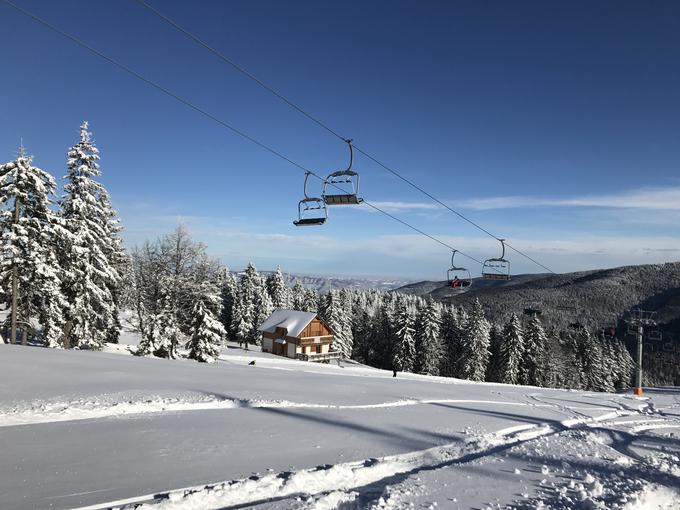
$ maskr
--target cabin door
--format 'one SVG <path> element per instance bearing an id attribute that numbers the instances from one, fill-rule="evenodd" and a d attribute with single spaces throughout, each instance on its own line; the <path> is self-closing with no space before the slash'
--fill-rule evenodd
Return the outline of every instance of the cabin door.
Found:
<path id="1" fill-rule="evenodd" d="M 286 350 L 287 344 L 275 343 L 274 346 L 274 354 L 282 356 L 286 356 Z"/>

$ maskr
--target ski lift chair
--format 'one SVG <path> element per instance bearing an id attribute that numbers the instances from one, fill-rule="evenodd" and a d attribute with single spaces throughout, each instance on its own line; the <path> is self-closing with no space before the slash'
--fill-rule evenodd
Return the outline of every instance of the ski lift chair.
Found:
<path id="1" fill-rule="evenodd" d="M 296 226 L 321 226 L 327 221 L 328 215 L 325 202 L 323 199 L 316 197 L 310 197 L 307 192 L 307 185 L 310 172 L 305 172 L 304 189 L 304 198 L 298 202 L 298 219 L 292 223 Z"/>
<path id="2" fill-rule="evenodd" d="M 499 239 L 502 245 L 502 253 L 500 257 L 496 258 L 491 258 L 484 261 L 482 268 L 482 278 L 488 280 L 511 280 L 510 271 L 510 266 L 509 261 L 504 258 L 505 254 L 505 245 L 504 243 L 505 239 Z"/>
<path id="3" fill-rule="evenodd" d="M 357 205 L 364 201 L 358 196 L 359 188 L 359 174 L 352 170 L 353 158 L 353 154 L 352 139 L 345 140 L 348 145 L 350 153 L 350 161 L 347 169 L 334 172 L 328 175 L 323 184 L 322 197 L 326 205 L 330 206 L 343 205 Z M 345 192 L 342 186 L 350 184 L 351 189 Z M 333 189 L 329 192 L 329 187 Z"/>
<path id="4" fill-rule="evenodd" d="M 470 287 L 472 282 L 470 271 L 463 267 L 457 267 L 454 262 L 455 253 L 458 251 L 453 249 L 451 260 L 451 268 L 447 270 L 447 280 L 450 287 L 454 289 L 460 289 Z"/>

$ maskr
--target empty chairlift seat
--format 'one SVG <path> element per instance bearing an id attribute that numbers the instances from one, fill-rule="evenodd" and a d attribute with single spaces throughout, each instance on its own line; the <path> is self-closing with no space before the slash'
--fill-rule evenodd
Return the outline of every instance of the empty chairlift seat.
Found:
<path id="1" fill-rule="evenodd" d="M 292 223 L 296 226 L 319 226 L 326 223 L 328 216 L 325 201 L 321 198 L 309 196 L 307 190 L 308 179 L 312 172 L 305 172 L 304 189 L 304 198 L 298 202 L 298 219 Z"/>
<path id="2" fill-rule="evenodd" d="M 347 169 L 334 172 L 328 175 L 324 181 L 322 195 L 325 204 L 329 206 L 350 205 L 358 205 L 364 200 L 358 196 L 359 190 L 359 174 L 352 170 L 353 160 L 353 154 L 352 139 L 345 140 L 348 145 L 350 153 L 350 161 Z"/>
<path id="3" fill-rule="evenodd" d="M 502 245 L 502 253 L 500 257 L 488 259 L 484 261 L 482 268 L 482 277 L 487 280 L 504 280 L 506 281 L 511 279 L 510 270 L 510 262 L 504 258 L 505 254 L 505 245 L 504 243 L 505 239 L 499 239 Z"/>

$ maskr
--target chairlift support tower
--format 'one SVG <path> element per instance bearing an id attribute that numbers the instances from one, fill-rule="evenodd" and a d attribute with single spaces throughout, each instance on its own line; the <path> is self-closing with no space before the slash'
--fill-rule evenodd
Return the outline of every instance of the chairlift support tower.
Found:
<path id="1" fill-rule="evenodd" d="M 635 335 L 637 339 L 637 351 L 636 370 L 634 394 L 637 396 L 643 396 L 642 383 L 642 365 L 643 339 L 645 327 L 650 327 L 657 328 L 657 323 L 655 319 L 656 312 L 652 311 L 648 311 L 636 309 L 630 312 L 630 316 L 626 321 L 629 325 L 629 332 Z"/>

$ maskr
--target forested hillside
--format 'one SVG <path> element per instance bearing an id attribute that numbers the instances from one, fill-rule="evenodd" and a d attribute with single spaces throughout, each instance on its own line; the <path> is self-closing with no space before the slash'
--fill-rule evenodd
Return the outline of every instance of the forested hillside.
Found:
<path id="1" fill-rule="evenodd" d="M 445 303 L 467 306 L 479 299 L 491 320 L 505 320 L 513 313 L 521 313 L 525 308 L 537 307 L 551 324 L 561 327 L 566 326 L 576 320 L 583 321 L 594 327 L 606 327 L 615 322 L 616 318 L 635 308 L 657 311 L 659 326 L 668 338 L 675 338 L 680 332 L 680 262 L 657 265 L 629 266 L 611 269 L 550 275 L 518 275 L 508 282 L 475 279 L 472 286 L 464 292 L 451 289 L 446 282 L 419 282 L 402 287 L 396 291 L 432 298 Z"/>

